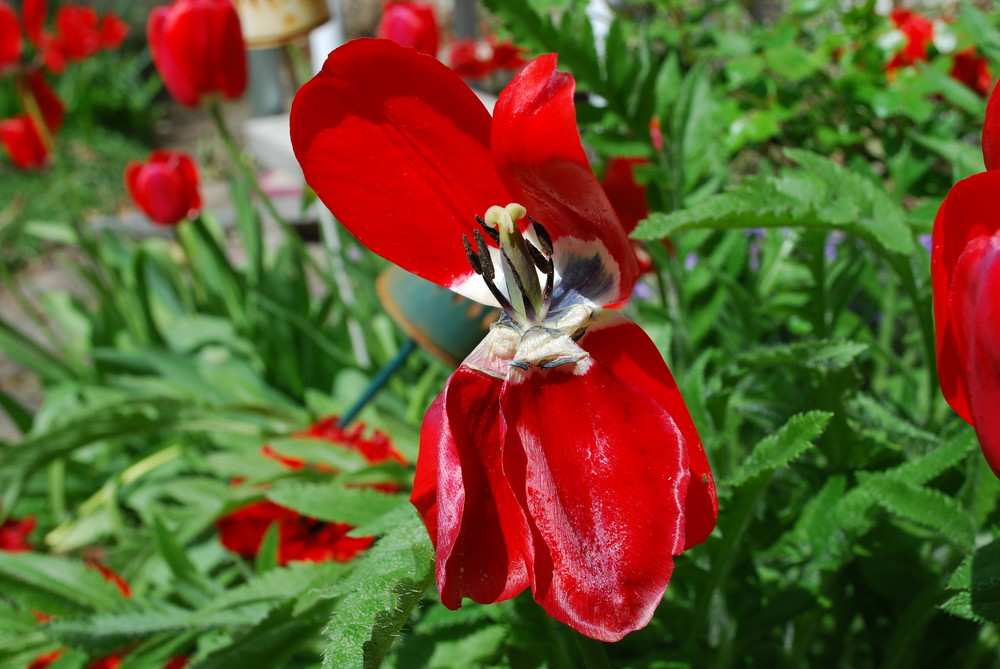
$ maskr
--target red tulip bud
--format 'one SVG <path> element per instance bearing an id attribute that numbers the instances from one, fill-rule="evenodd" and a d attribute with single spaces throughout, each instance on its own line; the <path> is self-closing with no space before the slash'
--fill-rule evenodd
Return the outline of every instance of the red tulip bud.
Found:
<path id="1" fill-rule="evenodd" d="M 154 62 L 172 96 L 184 106 L 200 106 L 205 95 L 220 95 L 227 99 L 239 98 L 245 90 L 247 82 L 247 60 L 238 16 L 230 0 L 177 0 L 169 6 L 155 8 L 151 13 L 147 25 L 147 34 Z"/>
<path id="2" fill-rule="evenodd" d="M 146 163 L 132 162 L 127 165 L 125 172 L 125 183 L 133 202 L 155 222 L 164 225 L 174 225 L 198 211 L 202 205 L 198 188 L 198 174 L 194 163 L 187 155 L 180 152 L 160 150 L 152 153 Z"/>

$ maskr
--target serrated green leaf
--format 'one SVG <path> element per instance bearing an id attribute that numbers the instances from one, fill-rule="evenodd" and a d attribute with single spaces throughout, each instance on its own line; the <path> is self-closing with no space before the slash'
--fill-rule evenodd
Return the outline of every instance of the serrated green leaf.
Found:
<path id="1" fill-rule="evenodd" d="M 82 562 L 36 553 L 0 552 L 0 590 L 16 601 L 27 601 L 33 606 L 44 606 L 46 611 L 52 614 L 114 609 L 123 603 L 121 592 L 113 585 L 105 581 L 98 571 L 85 567 Z"/>
<path id="2" fill-rule="evenodd" d="M 935 530 L 961 547 L 966 548 L 971 547 L 975 531 L 970 517 L 957 501 L 936 490 L 886 476 L 873 476 L 864 482 L 863 487 L 873 497 L 875 502 L 894 515 L 898 517 Z"/>
<path id="3" fill-rule="evenodd" d="M 327 628 L 328 644 L 324 654 L 323 669 L 354 669 L 358 667 L 376 667 L 386 655 L 413 608 L 420 600 L 433 579 L 433 550 L 421 521 L 412 507 L 406 505 L 390 513 L 393 530 L 378 540 L 359 560 L 354 572 L 331 590 L 330 594 L 343 594 Z"/>
<path id="4" fill-rule="evenodd" d="M 759 442 L 733 478 L 728 484 L 734 487 L 739 486 L 762 473 L 785 466 L 812 446 L 814 441 L 822 434 L 833 414 L 822 411 L 811 411 L 794 416 L 774 434 Z"/>
<path id="5" fill-rule="evenodd" d="M 329 522 L 343 522 L 355 525 L 367 523 L 396 509 L 406 503 L 406 498 L 401 495 L 387 494 L 370 488 L 358 487 L 350 487 L 339 481 L 332 481 L 328 483 L 292 483 L 275 487 L 267 493 L 268 499 L 282 506 L 293 509 L 306 516 Z"/>

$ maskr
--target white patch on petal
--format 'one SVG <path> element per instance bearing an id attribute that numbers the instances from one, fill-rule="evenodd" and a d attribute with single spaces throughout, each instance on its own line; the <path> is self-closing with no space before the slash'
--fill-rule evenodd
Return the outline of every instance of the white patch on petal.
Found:
<path id="1" fill-rule="evenodd" d="M 574 304 L 590 304 L 596 306 L 603 306 L 617 301 L 621 272 L 621 268 L 603 243 L 598 240 L 582 240 L 574 237 L 564 236 L 554 240 L 553 260 L 555 267 L 555 278 L 553 296 L 553 310 L 558 310 L 563 306 Z"/>

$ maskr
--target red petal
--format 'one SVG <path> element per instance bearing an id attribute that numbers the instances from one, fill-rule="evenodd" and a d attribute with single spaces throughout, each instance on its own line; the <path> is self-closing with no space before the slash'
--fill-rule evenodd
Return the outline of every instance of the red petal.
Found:
<path id="1" fill-rule="evenodd" d="M 197 106 L 200 101 L 200 94 L 190 77 L 189 78 L 167 42 L 167 35 L 168 25 L 172 23 L 170 9 L 161 6 L 153 9 L 150 13 L 147 23 L 147 36 L 154 62 L 171 96 L 180 103 L 187 106 Z"/>
<path id="2" fill-rule="evenodd" d="M 213 53 L 206 54 L 213 66 L 214 74 L 213 90 L 218 90 L 226 99 L 236 99 L 244 94 L 247 84 L 247 58 L 239 18 L 234 6 L 227 0 L 216 1 L 212 10 L 213 33 L 212 38 Z"/>
<path id="3" fill-rule="evenodd" d="M 594 638 L 613 642 L 648 623 L 668 584 L 675 556 L 684 546 L 684 499 L 689 480 L 687 455 L 679 429 L 654 399 L 588 359 L 578 363 L 546 369 L 513 370 L 499 401 L 508 430 L 503 463 L 508 480 L 525 482 L 514 492 L 527 512 L 534 542 L 532 576 L 533 595 L 549 615 Z"/>
<path id="4" fill-rule="evenodd" d="M 649 161 L 645 158 L 639 157 L 613 157 L 608 162 L 601 184 L 608 198 L 627 233 L 635 229 L 639 222 L 649 216 L 649 211 L 645 185 L 637 183 L 634 176 L 634 166 L 639 165 L 648 165 Z"/>
<path id="5" fill-rule="evenodd" d="M 25 33 L 29 40 L 38 48 L 42 47 L 44 23 L 48 12 L 48 8 L 46 0 L 24 0 L 22 7 L 22 17 L 25 29 Z"/>
<path id="6" fill-rule="evenodd" d="M 638 273 L 636 259 L 622 225 L 592 172 L 580 142 L 573 102 L 575 83 L 570 75 L 556 71 L 556 55 L 551 54 L 535 59 L 518 74 L 501 94 L 495 108 L 492 136 L 494 165 L 513 199 L 526 207 L 529 214 L 544 226 L 558 246 L 558 239 L 566 236 L 594 243 L 607 249 L 617 267 L 607 267 L 614 285 L 582 293 L 597 304 L 607 304 L 627 298 Z M 559 264 L 567 261 L 566 254 L 557 251 L 555 259 L 559 273 Z"/>
<path id="7" fill-rule="evenodd" d="M 1000 82 L 998 82 L 989 98 L 986 113 L 982 139 L 985 166 L 987 170 L 1000 169 L 1000 91 Z"/>
<path id="8" fill-rule="evenodd" d="M 717 494 L 710 466 L 696 428 L 672 374 L 652 341 L 640 327 L 617 312 L 606 310 L 599 315 L 599 320 L 578 343 L 603 367 L 623 381 L 651 397 L 671 416 L 681 433 L 688 458 L 688 465 L 691 476 L 684 503 L 685 531 L 685 550 L 704 541 L 714 529 L 718 512 Z"/>
<path id="9" fill-rule="evenodd" d="M 61 127 L 65 112 L 65 107 L 63 103 L 49 85 L 40 69 L 33 69 L 26 76 L 27 85 L 39 107 L 46 124 L 51 132 L 57 132 Z"/>
<path id="10" fill-rule="evenodd" d="M 295 153 L 309 184 L 338 219 L 370 250 L 429 280 L 467 294 L 460 284 L 473 276 L 460 239 L 463 232 L 471 235 L 476 214 L 482 215 L 489 206 L 511 202 L 490 161 L 490 116 L 484 106 L 459 77 L 435 59 L 385 40 L 360 39 L 349 43 L 331 53 L 320 73 L 298 91 L 291 110 L 291 137 Z"/>
<path id="11" fill-rule="evenodd" d="M 968 244 L 958 261 L 950 291 L 956 335 L 964 346 L 963 369 L 972 421 L 985 456 L 995 474 L 1000 478 L 1000 359 L 1000 231 L 990 236 L 977 237 Z"/>
<path id="12" fill-rule="evenodd" d="M 385 4 L 376 32 L 377 38 L 388 39 L 404 46 L 413 48 L 419 52 L 436 57 L 439 46 L 439 33 L 434 5 L 410 1 L 406 2 L 389 2 Z"/>
<path id="13" fill-rule="evenodd" d="M 17 15 L 10 5 L 0 0 L 0 72 L 8 66 L 18 62 L 23 45 Z"/>
<path id="14" fill-rule="evenodd" d="M 29 169 L 43 166 L 48 162 L 49 154 L 33 122 L 26 116 L 21 116 L 10 119 L 0 121 L 0 142 L 7 151 L 15 165 L 22 169 Z"/>
<path id="15" fill-rule="evenodd" d="M 966 360 L 965 345 L 955 328 L 952 299 L 952 285 L 959 258 L 971 240 L 981 236 L 992 236 L 1000 227 L 995 211 L 995 203 L 1000 190 L 1000 171 L 989 171 L 964 179 L 952 188 L 938 212 L 934 226 L 931 256 L 931 268 L 937 348 L 937 361 L 939 380 L 944 397 L 956 412 L 969 423 L 973 424 L 965 378 Z"/>
<path id="16" fill-rule="evenodd" d="M 436 547 L 437 582 L 442 603 L 453 609 L 458 608 L 464 596 L 481 603 L 490 603 L 508 599 L 528 587 L 528 579 L 525 553 L 527 542 L 523 514 L 514 497 L 501 466 L 502 427 L 499 420 L 500 379 L 463 366 L 451 376 L 442 394 L 425 417 L 421 432 L 420 452 L 412 501 L 424 518 Z"/>
<path id="17" fill-rule="evenodd" d="M 128 33 L 129 29 L 129 25 L 113 13 L 108 13 L 103 16 L 100 23 L 99 31 L 101 48 L 108 50 L 116 48 L 121 44 Z"/>

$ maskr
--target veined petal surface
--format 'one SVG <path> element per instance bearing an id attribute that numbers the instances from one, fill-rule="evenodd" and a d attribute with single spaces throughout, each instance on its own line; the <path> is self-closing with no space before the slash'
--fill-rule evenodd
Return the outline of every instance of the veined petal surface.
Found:
<path id="1" fill-rule="evenodd" d="M 552 617 L 595 639 L 613 642 L 648 623 L 667 586 L 673 567 L 673 556 L 680 553 L 684 544 L 683 506 L 689 479 L 687 454 L 680 431 L 658 402 L 589 358 L 546 370 L 533 365 L 527 370 L 512 369 L 499 398 L 507 429 L 504 447 L 504 470 L 527 517 L 533 541 L 533 558 L 530 569 L 534 597 Z"/>
<path id="2" fill-rule="evenodd" d="M 358 39 L 330 54 L 321 72 L 298 91 L 291 112 L 291 135 L 294 151 L 309 184 L 336 217 L 373 252 L 426 279 L 452 289 L 461 288 L 463 283 L 474 283 L 479 291 L 461 293 L 491 304 L 482 281 L 468 282 L 474 275 L 467 261 L 460 235 L 473 233 L 476 215 L 483 215 L 490 206 L 506 204 L 511 201 L 490 160 L 490 114 L 474 93 L 451 70 L 433 58 L 385 40 Z"/>
<path id="3" fill-rule="evenodd" d="M 685 550 L 704 541 L 714 529 L 718 512 L 718 502 L 714 478 L 699 435 L 678 387 L 662 356 L 648 335 L 637 325 L 616 311 L 604 309 L 579 343 L 595 360 L 625 383 L 648 395 L 660 405 L 674 421 L 683 437 L 682 443 L 687 452 L 690 479 L 683 508 L 685 519 Z"/>
<path id="4" fill-rule="evenodd" d="M 509 599 L 528 587 L 527 562 L 524 551 L 528 548 L 525 520 L 502 469 L 501 450 L 504 427 L 500 422 L 499 399 L 502 379 L 462 365 L 450 378 L 442 394 L 428 411 L 421 429 L 421 445 L 412 500 L 425 521 L 436 547 L 436 577 L 442 603 L 453 610 L 459 607 L 464 596 L 483 604 Z"/>

